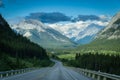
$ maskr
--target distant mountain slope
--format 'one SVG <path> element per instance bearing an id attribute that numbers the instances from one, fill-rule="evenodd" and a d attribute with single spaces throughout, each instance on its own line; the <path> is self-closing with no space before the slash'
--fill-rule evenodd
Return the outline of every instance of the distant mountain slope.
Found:
<path id="1" fill-rule="evenodd" d="M 91 49 L 96 50 L 105 50 L 116 51 L 120 51 L 120 12 L 116 14 L 109 23 L 108 26 L 103 29 L 98 35 L 94 41 L 87 45 L 83 46 L 80 47 L 86 49 L 87 49 L 91 50 L 89 49 L 93 50 Z"/>
<path id="2" fill-rule="evenodd" d="M 75 37 L 74 41 L 78 43 L 79 44 L 87 44 L 94 40 L 94 39 L 98 32 L 104 28 L 103 26 L 100 26 L 96 24 L 91 24 L 87 26 L 84 30 L 79 32 L 79 34 Z"/>
<path id="3" fill-rule="evenodd" d="M 66 37 L 62 35 L 62 34 L 57 31 L 53 29 L 48 26 L 45 25 L 41 22 L 37 20 L 27 19 L 28 20 L 24 20 L 17 24 L 13 25 L 11 25 L 12 29 L 16 31 L 18 33 L 19 33 L 28 38 L 32 41 L 44 47 L 45 48 L 71 48 L 75 46 L 75 44 Z"/>
<path id="4" fill-rule="evenodd" d="M 108 25 L 108 22 L 96 21 L 79 21 L 77 22 L 73 22 L 63 23 L 49 24 L 45 24 L 47 25 L 58 31 L 62 34 L 66 36 L 71 40 L 77 43 L 78 44 L 87 44 L 91 42 L 94 38 L 98 32 L 104 28 L 104 25 L 105 27 L 107 23 Z"/>
<path id="5" fill-rule="evenodd" d="M 120 12 L 116 14 L 109 23 L 107 27 L 103 30 L 101 31 L 97 37 L 99 39 L 120 39 Z"/>

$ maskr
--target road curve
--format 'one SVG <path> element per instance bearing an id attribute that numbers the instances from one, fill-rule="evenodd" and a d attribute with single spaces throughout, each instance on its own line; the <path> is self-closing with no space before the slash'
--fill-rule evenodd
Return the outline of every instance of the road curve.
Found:
<path id="1" fill-rule="evenodd" d="M 52 67 L 42 68 L 38 70 L 36 70 L 29 72 L 21 74 L 16 75 L 1 79 L 0 80 L 90 80 L 90 79 L 84 76 L 83 75 L 76 72 L 63 66 L 61 62 L 54 60 L 53 60 L 55 63 L 56 64 Z"/>

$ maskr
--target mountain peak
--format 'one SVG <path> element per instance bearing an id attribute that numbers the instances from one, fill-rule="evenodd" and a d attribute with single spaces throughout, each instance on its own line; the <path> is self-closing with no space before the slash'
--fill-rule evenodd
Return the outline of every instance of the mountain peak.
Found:
<path id="1" fill-rule="evenodd" d="M 17 24 L 13 24 L 11 27 L 14 29 L 17 29 L 15 28 L 20 29 L 28 30 L 35 29 L 40 32 L 44 32 L 46 28 L 47 29 L 49 27 L 46 26 L 41 22 L 37 20 L 31 19 L 26 19 L 28 20 L 25 19 L 23 20 Z"/>
<path id="2" fill-rule="evenodd" d="M 23 23 L 24 22 L 30 24 L 39 25 L 43 26 L 43 23 L 40 21 L 33 19 L 24 19 Z"/>

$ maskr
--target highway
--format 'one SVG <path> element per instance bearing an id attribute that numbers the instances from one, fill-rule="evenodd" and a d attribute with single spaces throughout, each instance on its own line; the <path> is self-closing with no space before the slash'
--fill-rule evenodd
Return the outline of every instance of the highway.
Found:
<path id="1" fill-rule="evenodd" d="M 52 60 L 56 63 L 55 64 L 53 67 L 49 67 L 43 68 L 29 72 L 28 72 L 21 74 L 16 75 L 1 79 L 0 80 L 92 80 L 88 78 L 83 75 L 76 72 L 69 68 L 66 68 L 65 65 L 64 67 L 60 61 Z"/>

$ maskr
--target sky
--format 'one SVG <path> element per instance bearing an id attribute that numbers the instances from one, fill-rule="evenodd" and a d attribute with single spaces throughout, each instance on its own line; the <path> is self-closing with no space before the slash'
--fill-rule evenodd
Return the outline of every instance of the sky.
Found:
<path id="1" fill-rule="evenodd" d="M 120 0 L 2 0 L 4 5 L 5 6 L 0 8 L 0 12 L 4 17 L 8 19 L 16 17 L 23 17 L 29 15 L 30 13 L 39 12 L 60 12 L 65 14 L 69 16 L 76 16 L 80 14 L 83 15 L 108 15 L 112 16 L 115 15 L 119 10 L 120 12 Z"/>

